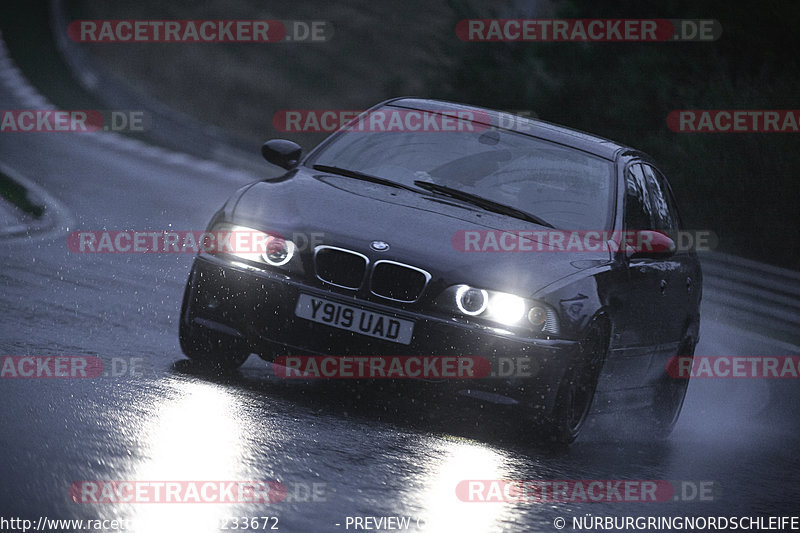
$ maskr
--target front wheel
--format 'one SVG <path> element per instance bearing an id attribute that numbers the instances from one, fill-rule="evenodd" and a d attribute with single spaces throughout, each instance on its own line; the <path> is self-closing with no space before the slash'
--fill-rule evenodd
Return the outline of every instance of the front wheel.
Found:
<path id="1" fill-rule="evenodd" d="M 559 386 L 555 407 L 545 423 L 544 429 L 548 438 L 562 444 L 569 444 L 577 438 L 587 421 L 602 368 L 608 351 L 610 330 L 609 324 L 603 320 L 596 320 L 592 324 L 581 342 Z"/>

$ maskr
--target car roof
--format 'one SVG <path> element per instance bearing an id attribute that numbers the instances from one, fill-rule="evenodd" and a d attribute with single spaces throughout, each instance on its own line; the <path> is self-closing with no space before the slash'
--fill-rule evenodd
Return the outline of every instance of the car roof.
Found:
<path id="1" fill-rule="evenodd" d="M 547 140 L 578 149 L 609 160 L 614 161 L 620 152 L 638 152 L 626 146 L 604 138 L 577 130 L 531 118 L 514 115 L 514 127 L 506 128 L 519 133 Z M 501 124 L 501 119 L 513 114 L 470 105 L 430 99 L 410 98 L 406 97 L 388 100 L 377 105 L 376 108 L 389 106 L 420 111 L 440 112 L 451 111 L 469 111 L 478 112 L 478 116 L 475 121 L 482 124 L 491 125 Z"/>

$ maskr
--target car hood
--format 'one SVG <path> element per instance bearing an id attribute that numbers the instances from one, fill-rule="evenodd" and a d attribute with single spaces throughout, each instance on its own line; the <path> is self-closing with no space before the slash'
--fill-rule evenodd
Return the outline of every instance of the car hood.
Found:
<path id="1" fill-rule="evenodd" d="M 246 189 L 236 203 L 232 215 L 233 222 L 262 230 L 276 232 L 295 241 L 302 253 L 312 253 L 314 243 L 342 247 L 362 253 L 372 260 L 386 259 L 405 263 L 429 271 L 433 282 L 447 285 L 462 283 L 529 296 L 556 281 L 580 270 L 610 260 L 609 252 L 579 252 L 547 251 L 463 251 L 461 240 L 465 231 L 543 231 L 547 228 L 509 216 L 489 212 L 440 196 L 425 194 L 302 168 L 280 179 L 259 182 Z M 389 244 L 388 251 L 374 251 L 370 246 L 373 241 L 383 241 Z"/>

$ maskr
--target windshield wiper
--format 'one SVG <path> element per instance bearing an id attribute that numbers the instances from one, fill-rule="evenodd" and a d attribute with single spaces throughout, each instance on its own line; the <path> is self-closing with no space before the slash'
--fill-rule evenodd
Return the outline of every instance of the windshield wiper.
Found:
<path id="1" fill-rule="evenodd" d="M 413 184 L 421 189 L 443 195 L 472 204 L 488 211 L 507 215 L 554 229 L 553 225 L 539 217 L 526 212 L 461 190 L 430 182 L 417 180 Z M 387 179 L 357 171 L 338 167 L 319 164 L 315 164 L 312 168 L 324 172 L 331 173 L 343 176 L 419 193 L 418 189 Z"/>
<path id="2" fill-rule="evenodd" d="M 482 208 L 488 211 L 507 215 L 553 229 L 556 229 L 553 225 L 537 216 L 504 204 L 499 203 L 461 190 L 426 181 L 416 180 L 413 184 L 423 189 L 445 195 L 455 199 L 463 201 Z"/>
<path id="3" fill-rule="evenodd" d="M 320 171 L 339 175 L 388 186 L 408 190 L 416 193 L 420 193 L 417 189 L 391 180 L 353 170 L 346 169 L 338 167 L 318 164 L 314 164 L 312 168 Z"/>

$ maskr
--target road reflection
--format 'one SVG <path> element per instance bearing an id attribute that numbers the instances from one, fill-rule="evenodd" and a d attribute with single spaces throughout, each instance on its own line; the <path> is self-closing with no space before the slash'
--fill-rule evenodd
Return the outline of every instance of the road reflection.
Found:
<path id="1" fill-rule="evenodd" d="M 420 475 L 428 476 L 427 487 L 421 500 L 427 530 L 434 532 L 452 531 L 467 532 L 487 532 L 502 531 L 502 523 L 510 519 L 510 507 L 504 503 L 474 503 L 461 501 L 456 494 L 456 486 L 463 480 L 473 480 L 504 479 L 510 477 L 509 457 L 484 445 L 458 439 L 438 439 L 430 441 L 430 446 L 439 451 L 438 457 L 420 466 Z"/>
<path id="2" fill-rule="evenodd" d="M 244 428 L 256 422 L 248 419 L 236 395 L 217 384 L 194 380 L 170 379 L 161 404 L 153 410 L 154 415 L 142 424 L 143 441 L 149 443 L 148 449 L 142 452 L 144 459 L 134 467 L 133 479 L 140 481 L 226 481 L 247 480 Z M 237 516 L 236 505 L 215 503 L 139 503 L 129 506 L 129 512 L 124 515 L 137 532 L 155 533 L 180 531 L 218 532 L 225 517 Z"/>

